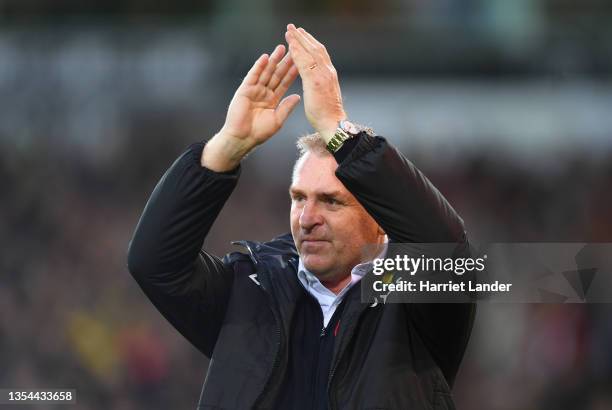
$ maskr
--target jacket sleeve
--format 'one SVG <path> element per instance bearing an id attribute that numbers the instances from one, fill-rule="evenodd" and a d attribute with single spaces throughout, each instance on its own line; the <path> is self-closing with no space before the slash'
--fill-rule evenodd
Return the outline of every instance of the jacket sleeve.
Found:
<path id="1" fill-rule="evenodd" d="M 225 173 L 217 173 L 200 166 L 200 158 L 204 143 L 192 144 L 173 164 L 160 180 L 148 200 L 129 245 L 127 259 L 127 268 L 146 295 L 170 323 L 197 348 L 207 356 L 211 356 L 227 306 L 233 279 L 233 270 L 217 257 L 201 251 L 204 240 L 212 225 L 235 186 L 239 175 L 239 168 Z"/>
<path id="2" fill-rule="evenodd" d="M 457 243 L 464 253 L 470 251 L 462 220 L 443 196 L 424 175 L 396 149 L 383 138 L 361 133 L 352 146 L 342 148 L 335 156 L 339 163 L 336 175 L 385 231 L 391 242 L 404 243 Z M 405 305 L 409 318 L 451 386 L 468 342 L 475 314 L 475 304 L 426 304 L 414 303 Z"/>

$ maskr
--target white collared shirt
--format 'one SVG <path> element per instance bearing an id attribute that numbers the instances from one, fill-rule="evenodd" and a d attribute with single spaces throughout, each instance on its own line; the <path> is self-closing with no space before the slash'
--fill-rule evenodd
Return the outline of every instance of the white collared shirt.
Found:
<path id="1" fill-rule="evenodd" d="M 372 268 L 373 262 L 369 261 L 356 265 L 351 271 L 351 280 L 337 295 L 323 285 L 315 275 L 306 269 L 300 257 L 298 267 L 298 279 L 305 289 L 318 300 L 322 310 L 324 323 L 326 328 L 337 307 L 342 301 L 348 290 L 361 280 L 366 273 Z M 387 250 L 387 241 L 385 241 L 385 245 L 383 251 L 375 258 L 383 258 Z"/>

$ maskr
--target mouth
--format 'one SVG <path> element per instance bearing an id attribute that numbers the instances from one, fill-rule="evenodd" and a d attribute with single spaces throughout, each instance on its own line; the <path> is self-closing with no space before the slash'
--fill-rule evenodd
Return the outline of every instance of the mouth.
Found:
<path id="1" fill-rule="evenodd" d="M 303 239 L 301 242 L 301 247 L 303 251 L 310 252 L 315 251 L 326 244 L 330 242 L 329 241 L 320 239 Z"/>
<path id="2" fill-rule="evenodd" d="M 328 242 L 327 240 L 321 239 L 309 238 L 307 239 L 302 239 L 301 243 L 303 244 L 310 243 L 319 243 Z"/>

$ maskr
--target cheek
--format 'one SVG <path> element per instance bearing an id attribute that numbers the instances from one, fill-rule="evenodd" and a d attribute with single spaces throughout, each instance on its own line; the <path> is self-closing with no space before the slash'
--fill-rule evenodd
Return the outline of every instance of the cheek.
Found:
<path id="1" fill-rule="evenodd" d="M 343 223 L 336 226 L 336 239 L 342 243 L 337 245 L 342 247 L 345 252 L 355 253 L 364 251 L 365 247 L 375 244 L 377 239 L 377 225 L 373 219 L 364 211 L 364 213 L 359 212 L 354 214 Z"/>
<path id="2" fill-rule="evenodd" d="M 290 225 L 292 232 L 292 233 L 296 233 L 298 231 L 299 227 L 299 221 L 300 213 L 298 209 L 296 207 L 292 206 L 290 212 Z"/>
<path id="3" fill-rule="evenodd" d="M 344 220 L 330 221 L 329 225 L 332 232 L 333 238 L 334 248 L 340 255 L 352 247 L 352 242 L 355 240 L 358 221 L 354 219 L 343 219 Z"/>

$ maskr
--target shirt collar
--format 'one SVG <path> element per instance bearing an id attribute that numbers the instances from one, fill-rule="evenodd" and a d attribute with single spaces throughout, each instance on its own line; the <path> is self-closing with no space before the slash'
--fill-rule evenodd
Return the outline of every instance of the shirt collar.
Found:
<path id="1" fill-rule="evenodd" d="M 314 274 L 306 269 L 301 258 L 299 258 L 298 269 L 298 279 L 306 289 L 311 289 L 323 294 L 335 297 L 342 295 L 350 287 L 362 279 L 365 274 L 373 267 L 373 259 L 369 261 L 358 264 L 351 269 L 351 280 L 343 290 L 337 295 L 324 286 Z M 374 259 L 384 258 L 388 248 L 388 238 L 386 235 L 382 251 Z"/>

